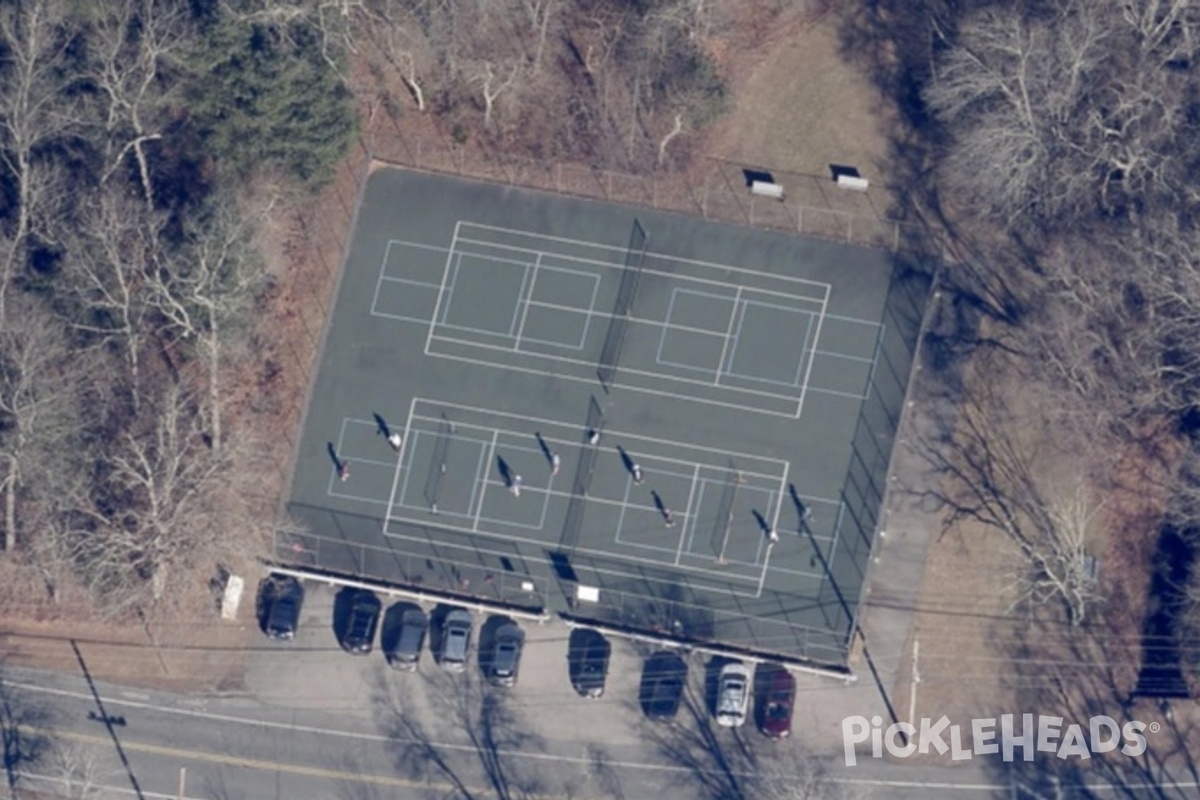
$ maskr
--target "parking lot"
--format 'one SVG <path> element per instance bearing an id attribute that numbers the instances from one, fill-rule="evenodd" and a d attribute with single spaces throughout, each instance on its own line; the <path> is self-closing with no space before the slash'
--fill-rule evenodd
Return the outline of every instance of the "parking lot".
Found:
<path id="1" fill-rule="evenodd" d="M 792 737 L 781 742 L 769 740 L 756 731 L 753 714 L 741 728 L 729 730 L 710 725 L 711 671 L 709 657 L 677 650 L 689 666 L 685 702 L 672 722 L 649 722 L 638 703 L 644 658 L 659 647 L 618 637 L 609 637 L 612 648 L 604 696 L 585 700 L 572 688 L 567 669 L 567 645 L 572 629 L 556 618 L 543 624 L 521 621 L 525 642 L 518 681 L 513 689 L 488 686 L 479 673 L 477 640 L 473 642 L 470 662 L 464 675 L 449 675 L 435 663 L 427 642 L 416 673 L 400 673 L 389 667 L 377 644 L 366 657 L 343 653 L 334 630 L 334 608 L 338 587 L 306 581 L 306 594 L 295 639 L 287 641 L 262 640 L 247 669 L 247 689 L 264 703 L 360 716 L 372 720 L 381 734 L 407 739 L 418 737 L 457 748 L 471 745 L 480 728 L 479 709 L 485 696 L 502 698 L 506 728 L 521 733 L 513 748 L 577 760 L 584 772 L 600 750 L 627 764 L 670 763 L 664 749 L 673 735 L 696 741 L 699 727 L 713 732 L 719 745 L 750 748 L 765 755 L 783 752 L 830 756 L 840 752 L 840 719 L 848 713 L 870 713 L 877 701 L 868 687 L 857 684 L 842 685 L 820 677 L 798 673 L 795 718 Z M 473 626 L 476 638 L 485 619 L 474 613 Z M 381 597 L 385 611 L 401 598 Z M 699 720 L 689 711 L 689 702 L 707 719 Z"/>

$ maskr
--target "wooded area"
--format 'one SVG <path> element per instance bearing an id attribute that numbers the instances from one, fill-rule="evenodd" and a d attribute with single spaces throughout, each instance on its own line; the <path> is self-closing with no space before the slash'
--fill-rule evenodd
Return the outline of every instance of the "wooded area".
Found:
<path id="1" fill-rule="evenodd" d="M 52 601 L 68 594 L 116 613 L 171 602 L 173 581 L 206 582 L 222 563 L 260 551 L 271 521 L 250 490 L 258 464 L 252 420 L 228 418 L 226 384 L 252 361 L 253 317 L 265 274 L 253 242 L 258 224 L 292 189 L 319 182 L 342 157 L 355 131 L 355 116 L 349 93 L 330 66 L 319 28 L 309 16 L 277 17 L 252 2 L 195 4 L 134 0 L 98 4 L 34 0 L 0 5 L 0 497 L 8 574 L 33 576 Z"/>
<path id="2" fill-rule="evenodd" d="M 1200 99 L 1196 62 L 1200 45 L 1200 3 L 1184 0 L 1096 3 L 1079 0 L 1017 0 L 965 3 L 892 4 L 892 24 L 905 27 L 906 48 L 892 65 L 876 64 L 880 74 L 911 81 L 904 110 L 925 146 L 911 196 L 948 232 L 955 263 L 946 273 L 948 291 L 930 342 L 942 364 L 959 364 L 952 383 L 942 387 L 944 425 L 922 448 L 930 466 L 944 474 L 938 499 L 950 512 L 950 521 L 972 518 L 1008 538 L 1026 565 L 1014 579 L 1014 600 L 1025 607 L 1057 609 L 1076 626 L 1107 610 L 1088 561 L 1123 545 L 1153 548 L 1158 530 L 1136 516 L 1152 508 L 1160 522 L 1196 530 L 1194 472 L 1184 469 L 1194 449 L 1200 399 L 1200 234 L 1197 230 Z"/>
<path id="3" fill-rule="evenodd" d="M 588 162 L 650 169 L 668 161 L 687 132 L 698 130 L 723 109 L 724 87 L 704 42 L 734 11 L 702 0 L 598 0 L 581 4 L 564 0 L 116 0 L 110 3 L 22 0 L 0 5 L 0 499 L 5 568 L 19 603 L 82 603 L 115 615 L 167 608 L 182 595 L 203 595 L 206 582 L 225 567 L 262 555 L 278 509 L 259 479 L 266 470 L 263 410 L 246 401 L 248 377 L 262 373 L 260 346 L 271 281 L 255 237 L 322 185 L 347 155 L 359 123 L 355 90 L 388 96 L 399 114 L 430 114 L 456 139 L 533 155 L 566 155 Z"/>

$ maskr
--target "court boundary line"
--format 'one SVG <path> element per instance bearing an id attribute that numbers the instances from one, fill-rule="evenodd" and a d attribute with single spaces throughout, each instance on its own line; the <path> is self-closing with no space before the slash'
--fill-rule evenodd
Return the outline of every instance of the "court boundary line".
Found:
<path id="1" fill-rule="evenodd" d="M 447 401 L 437 400 L 428 397 L 414 396 L 411 403 L 423 402 L 436 408 L 455 408 L 465 411 L 483 412 L 483 414 L 543 423 L 547 425 L 558 426 L 568 429 L 580 427 L 573 423 L 485 408 Z M 718 454 L 724 456 L 732 456 L 738 459 L 767 463 L 784 464 L 789 463 L 781 459 L 704 446 L 637 434 L 623 432 L 619 435 L 625 438 L 651 442 Z M 610 436 L 615 434 L 608 430 Z M 764 476 L 767 473 L 757 473 Z M 418 416 L 424 418 L 423 414 Z"/>
<path id="2" fill-rule="evenodd" d="M 628 246 L 608 245 L 596 242 L 538 233 L 531 231 L 460 220 L 459 222 L 475 228 L 538 238 L 621 253 L 628 251 Z M 720 270 L 729 270 L 778 278 L 786 282 L 819 286 L 829 288 L 830 284 L 819 281 L 775 274 L 753 269 L 682 257 L 653 253 L 654 258 L 681 263 L 688 263 Z"/>
<path id="3" fill-rule="evenodd" d="M 625 268 L 621 265 L 595 259 L 539 249 L 499 244 L 460 236 L 456 243 L 456 252 L 473 258 L 491 260 L 501 264 L 524 265 L 520 260 L 494 256 L 481 252 L 474 252 L 460 245 L 464 244 L 495 248 L 533 256 L 538 254 L 561 260 L 608 270 L 618 271 Z M 644 266 L 644 272 L 652 275 L 670 277 L 680 281 L 714 287 L 731 287 L 744 285 L 713 278 L 698 277 Z M 746 286 L 748 288 L 768 295 L 786 297 L 800 302 L 818 305 L 822 298 L 755 286 Z M 784 281 L 790 280 L 773 273 L 760 272 L 728 265 L 709 265 L 714 271 L 729 272 L 741 272 Z M 813 281 L 812 285 L 822 287 L 830 285 Z"/>
<path id="4" fill-rule="evenodd" d="M 446 265 L 441 284 L 438 289 L 437 296 L 430 321 L 423 352 L 426 356 L 430 356 L 430 347 L 438 321 L 438 317 L 444 291 L 448 278 L 457 240 L 462 221 L 456 221 L 450 244 L 447 251 Z"/>
<path id="5" fill-rule="evenodd" d="M 398 456 L 387 506 L 381 532 L 386 539 L 387 533 L 387 521 L 394 504 L 397 487 L 401 471 L 404 467 L 404 453 L 408 451 L 411 435 L 411 423 L 418 398 L 414 396 L 410 401 L 409 408 L 405 419 L 404 438 L 402 445 L 402 451 Z"/>
<path id="6" fill-rule="evenodd" d="M 789 401 L 789 405 L 797 400 L 794 395 L 776 394 L 768 391 L 715 385 L 709 382 L 700 381 L 682 376 L 666 375 L 645 369 L 623 368 L 622 372 L 635 375 L 655 377 L 664 380 L 673 380 L 685 383 L 735 392 L 739 392 L 779 400 Z M 509 347 L 461 339 L 452 336 L 436 335 L 432 341 L 439 341 L 487 350 L 497 350 L 507 353 L 515 352 Z M 523 350 L 518 354 L 530 358 L 539 358 L 582 366 L 594 365 L 594 360 L 575 358 L 564 356 L 546 354 Z M 505 369 L 514 368 L 507 365 L 503 365 L 485 361 L 493 366 Z M 736 406 L 748 411 L 757 411 L 755 406 Z M 432 357 L 440 357 L 444 354 L 434 352 L 426 354 Z M 637 387 L 623 383 L 623 387 L 636 391 Z"/>
<path id="7" fill-rule="evenodd" d="M 805 400 L 808 392 L 812 369 L 815 362 L 815 355 L 809 357 L 808 367 L 805 373 L 801 387 L 794 418 L 799 419 L 802 414 Z M 821 331 L 824 321 L 829 299 L 828 290 L 821 306 L 821 313 L 818 318 L 816 330 L 813 336 L 812 350 L 814 354 L 816 349 L 820 342 Z"/>
<path id="8" fill-rule="evenodd" d="M 619 570 L 590 565 L 589 569 L 602 574 L 645 581 L 645 576 L 634 571 L 639 566 L 658 568 L 670 568 L 710 578 L 719 578 L 719 585 L 690 584 L 696 591 L 732 594 L 739 597 L 760 599 L 762 595 L 757 588 L 757 574 L 739 577 L 728 569 L 719 570 L 682 563 L 672 568 L 667 561 L 642 558 L 635 555 L 594 550 L 579 546 L 575 552 L 618 566 L 630 561 L 630 571 Z M 437 543 L 443 548 L 496 557 L 512 557 L 514 552 L 494 549 L 477 542 L 461 543 L 445 541 Z M 825 578 L 825 574 L 773 566 L 770 573 L 787 578 L 805 578 L 819 581 Z M 414 542 L 428 546 L 431 542 L 429 535 L 413 535 L 384 529 L 385 540 L 397 539 Z M 419 529 L 423 527 L 420 523 L 402 518 L 389 521 Z M 474 535 L 468 530 L 445 525 L 447 531 L 466 536 Z M 509 537 L 524 544 L 545 546 L 545 542 L 536 542 L 516 537 Z M 743 584 L 753 586 L 755 591 L 741 591 Z M 618 589 L 606 591 L 625 592 Z"/>
<path id="9" fill-rule="evenodd" d="M 388 238 L 387 245 L 396 244 L 445 253 L 449 253 L 451 248 L 444 245 L 432 245 L 412 240 L 393 238 Z M 826 318 L 841 321 L 869 326 L 878 327 L 884 324 L 877 320 L 868 319 L 839 314 L 826 313 Z M 435 288 L 441 286 L 440 282 L 413 282 Z M 404 279 L 385 276 L 385 280 L 399 281 Z M 542 253 L 552 257 L 559 257 L 559 255 L 551 252 Z M 820 301 L 816 298 L 804 298 L 816 304 Z M 778 277 L 787 279 L 787 276 L 778 276 L 773 273 L 762 273 Z M 659 258 L 672 258 L 668 256 L 655 255 Z M 612 269 L 621 265 L 611 264 Z M 827 283 L 820 285 L 832 286 Z M 468 223 L 475 225 L 479 223 Z"/>

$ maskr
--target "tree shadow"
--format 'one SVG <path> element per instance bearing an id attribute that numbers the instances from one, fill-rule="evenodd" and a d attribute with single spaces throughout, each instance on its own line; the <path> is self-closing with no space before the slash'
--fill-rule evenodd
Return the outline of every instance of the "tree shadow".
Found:
<path id="1" fill-rule="evenodd" d="M 1003 654 L 1014 669 L 1013 679 L 1025 687 L 1018 692 L 1017 706 L 1043 716 L 1062 716 L 1064 732 L 1071 723 L 1080 725 L 1086 737 L 1092 717 L 1110 716 L 1119 727 L 1140 722 L 1147 749 L 1141 754 L 1123 754 L 1121 745 L 1108 752 L 1091 752 L 1087 759 L 1040 751 L 1032 762 L 1015 754 L 1012 762 L 993 756 L 986 763 L 989 770 L 1021 800 L 1040 800 L 1045 797 L 1114 798 L 1194 798 L 1194 786 L 1200 776 L 1195 757 L 1200 740 L 1200 729 L 1193 715 L 1172 713 L 1153 700 L 1134 696 L 1139 644 L 1121 636 L 1122 630 L 1101 623 L 1085 628 L 1071 628 L 1056 621 L 1044 619 L 1020 628 Z M 1134 742 L 1122 733 L 1120 745 Z"/>
<path id="2" fill-rule="evenodd" d="M 417 781 L 442 781 L 453 795 L 471 800 L 524 800 L 567 788 L 549 786 L 549 781 L 516 757 L 521 752 L 544 752 L 546 743 L 521 716 L 504 691 L 490 691 L 476 675 L 469 673 L 452 680 L 420 674 L 410 681 L 388 681 L 380 671 L 372 687 L 372 704 L 380 730 L 391 739 L 393 761 L 398 772 Z M 436 732 L 421 720 L 419 697 L 428 700 L 430 707 L 424 716 L 451 725 L 452 731 Z M 462 739 L 466 746 L 441 742 L 440 738 Z"/>

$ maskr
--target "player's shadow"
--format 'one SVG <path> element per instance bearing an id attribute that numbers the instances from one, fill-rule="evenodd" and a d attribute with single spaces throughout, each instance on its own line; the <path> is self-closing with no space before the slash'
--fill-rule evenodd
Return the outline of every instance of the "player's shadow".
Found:
<path id="1" fill-rule="evenodd" d="M 767 520 L 757 509 L 753 509 L 752 513 L 762 533 L 767 534 L 771 530 L 771 526 Z"/>
<path id="2" fill-rule="evenodd" d="M 796 509 L 799 519 L 799 524 L 798 526 L 800 530 L 809 531 L 809 524 L 812 518 L 812 508 L 801 499 L 794 484 L 789 484 L 788 489 L 790 497 Z"/>
<path id="3" fill-rule="evenodd" d="M 505 486 L 510 487 L 514 484 L 514 474 L 511 467 L 503 457 L 498 455 L 496 458 L 498 471 Z"/>
<path id="4" fill-rule="evenodd" d="M 632 475 L 634 474 L 636 465 L 633 459 L 626 450 L 619 443 L 616 447 L 626 471 Z"/>
<path id="5" fill-rule="evenodd" d="M 332 442 L 327 442 L 327 451 L 335 469 L 336 470 L 341 470 L 343 463 L 338 455 L 335 447 Z"/>
<path id="6" fill-rule="evenodd" d="M 553 463 L 553 452 L 548 444 L 540 432 L 535 432 L 535 437 L 541 451 L 548 462 Z"/>
<path id="7" fill-rule="evenodd" d="M 377 426 L 377 432 L 386 439 L 390 439 L 391 435 L 391 430 L 386 420 L 378 413 L 372 413 Z"/>

